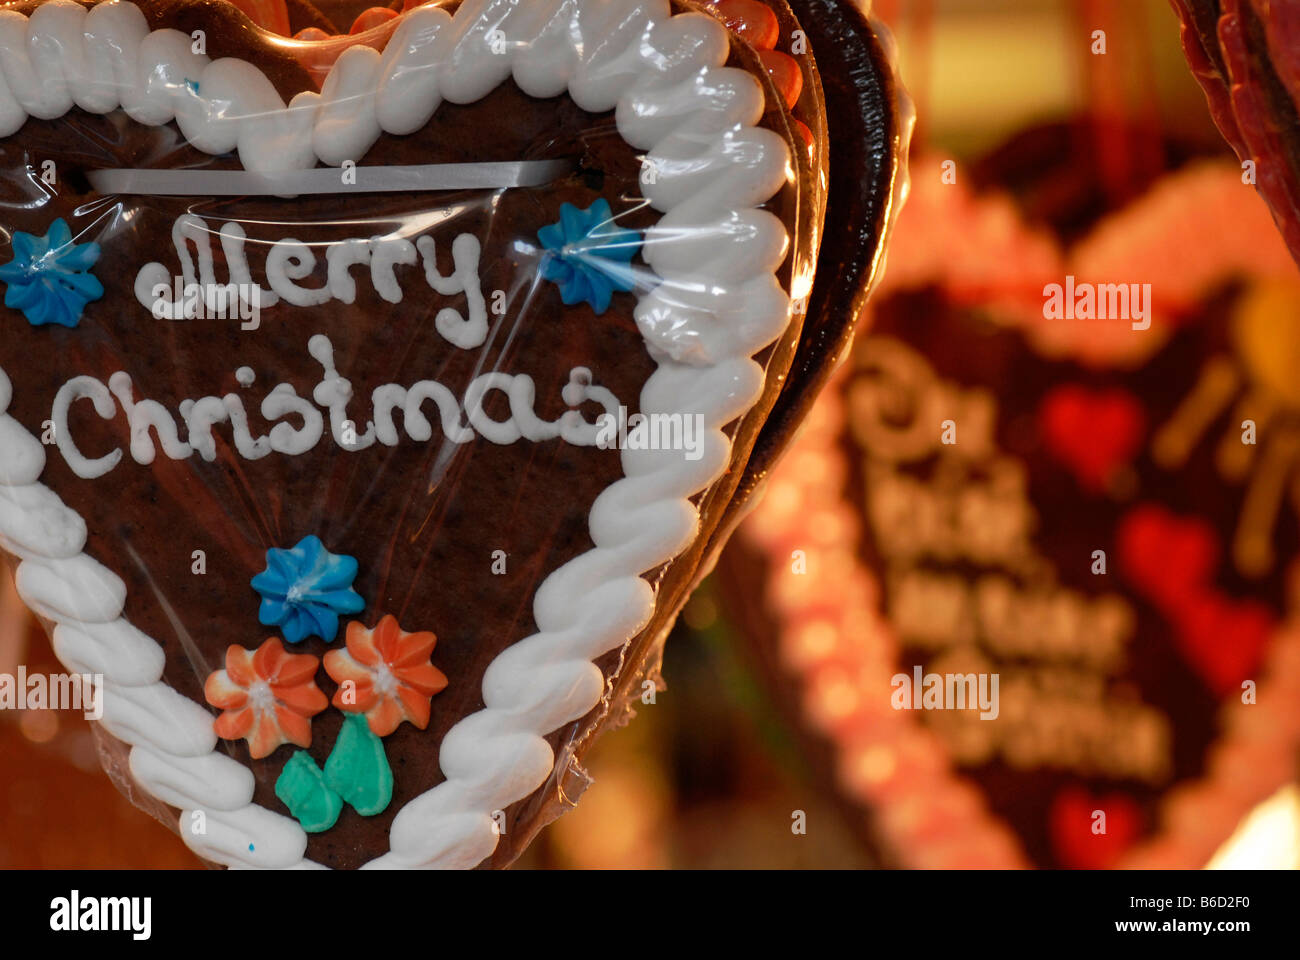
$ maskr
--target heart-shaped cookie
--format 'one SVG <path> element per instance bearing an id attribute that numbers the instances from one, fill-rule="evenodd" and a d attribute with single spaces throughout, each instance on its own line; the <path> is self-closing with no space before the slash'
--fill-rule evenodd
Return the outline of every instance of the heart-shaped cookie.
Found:
<path id="1" fill-rule="evenodd" d="M 5 298 L 0 364 L 0 546 L 16 557 L 19 594 L 54 627 L 54 647 L 70 670 L 103 675 L 105 729 L 129 748 L 130 779 L 163 806 L 201 857 L 230 866 L 468 866 L 509 862 L 583 776 L 575 758 L 619 708 L 619 694 L 666 632 L 726 523 L 752 447 L 799 347 L 800 319 L 790 296 L 810 287 L 824 198 L 812 169 L 817 157 L 757 53 L 708 14 L 665 0 L 489 0 L 419 7 L 339 46 L 318 90 L 309 46 L 273 43 L 224 3 L 49 2 L 0 12 L 0 200 L 13 234 L 0 259 Z"/>
<path id="2" fill-rule="evenodd" d="M 1300 282 L 1264 211 L 1231 163 L 1194 163 L 1156 182 L 1133 205 L 1102 217 L 1069 249 L 1001 192 L 977 193 L 944 181 L 936 158 L 914 165 L 915 191 L 890 252 L 890 274 L 870 305 L 870 332 L 856 340 L 851 370 L 826 393 L 720 567 L 725 594 L 780 702 L 788 703 L 828 784 L 862 808 L 861 835 L 888 863 L 915 867 L 1074 866 L 1202 866 L 1247 812 L 1294 777 L 1298 730 L 1294 472 L 1300 405 L 1286 368 L 1295 337 L 1280 323 L 1300 302 Z M 1150 281 L 1150 325 L 1133 315 L 1053 320 L 1050 297 L 1069 278 L 1081 298 L 1084 284 Z M 1008 159 L 1043 183 L 1091 183 L 1069 155 L 1069 130 L 1037 130 L 1046 151 L 1006 150 Z M 1053 202 L 1063 194 L 1030 187 L 1023 194 Z M 1194 242 L 1185 219 L 1194 215 L 1203 226 Z M 754 582 L 766 583 L 762 604 L 754 602 Z"/>
<path id="3" fill-rule="evenodd" d="M 1294 121 L 1300 97 L 1300 14 L 1292 4 L 1253 0 L 1171 0 L 1182 22 L 1181 37 L 1185 57 L 1204 92 L 1215 123 L 1242 161 L 1246 179 L 1258 185 L 1293 256 L 1300 262 L 1300 133 Z"/>

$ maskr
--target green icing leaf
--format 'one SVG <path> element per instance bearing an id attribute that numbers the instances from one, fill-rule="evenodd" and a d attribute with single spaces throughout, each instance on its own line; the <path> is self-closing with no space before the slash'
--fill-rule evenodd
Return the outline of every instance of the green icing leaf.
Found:
<path id="1" fill-rule="evenodd" d="M 391 800 L 393 779 L 382 742 L 371 730 L 364 714 L 347 714 L 334 747 L 324 767 L 325 783 L 363 816 L 373 816 L 383 811 Z"/>
<path id="2" fill-rule="evenodd" d="M 342 798 L 328 786 L 320 769 L 308 753 L 301 750 L 294 753 L 283 769 L 275 785 L 276 796 L 288 807 L 291 813 L 308 833 L 318 833 L 329 829 L 336 823 L 342 808 Z"/>

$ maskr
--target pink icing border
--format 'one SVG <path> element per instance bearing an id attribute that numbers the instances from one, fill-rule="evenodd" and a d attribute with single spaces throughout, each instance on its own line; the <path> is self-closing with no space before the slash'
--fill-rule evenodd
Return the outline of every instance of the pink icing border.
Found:
<path id="1" fill-rule="evenodd" d="M 1010 826 L 989 811 L 979 790 L 959 773 L 938 737 L 890 706 L 890 678 L 896 671 L 897 640 L 878 608 L 880 582 L 859 557 L 861 517 L 842 497 L 849 462 L 838 442 L 845 420 L 841 370 L 808 417 L 806 428 L 772 476 L 764 499 L 738 533 L 743 543 L 763 553 L 769 568 L 763 592 L 775 617 L 779 660 L 798 682 L 803 720 L 834 747 L 836 785 L 855 802 L 869 808 L 888 847 L 905 866 L 916 868 L 1015 868 L 1031 866 Z M 1210 747 L 1205 777 L 1174 786 L 1160 802 L 1161 829 L 1124 855 L 1120 868 L 1183 868 L 1203 866 L 1248 812 L 1300 772 L 1300 612 L 1292 610 L 1276 632 L 1260 671 L 1254 707 L 1228 700 L 1219 710 L 1224 734 Z M 807 574 L 794 574 L 790 560 L 797 549 L 805 553 Z"/>

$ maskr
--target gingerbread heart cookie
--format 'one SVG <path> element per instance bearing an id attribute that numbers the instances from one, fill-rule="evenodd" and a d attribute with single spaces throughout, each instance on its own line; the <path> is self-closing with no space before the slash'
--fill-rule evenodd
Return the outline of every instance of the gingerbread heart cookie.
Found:
<path id="1" fill-rule="evenodd" d="M 1251 809 L 1294 778 L 1300 727 L 1297 693 L 1296 391 L 1291 376 L 1294 337 L 1282 321 L 1300 300 L 1300 281 L 1264 210 L 1231 162 L 1192 162 L 1152 183 L 1126 208 L 1098 211 L 1079 229 L 1094 184 L 1064 125 L 1033 131 L 972 169 L 994 183 L 1012 182 L 999 155 L 1019 173 L 1023 208 L 1003 190 L 974 191 L 942 180 L 942 157 L 924 161 L 891 253 L 891 272 L 870 307 L 870 332 L 854 343 L 852 364 L 823 399 L 720 567 L 730 604 L 775 692 L 805 733 L 810 752 L 837 794 L 856 806 L 863 838 L 887 863 L 912 867 L 1197 867 L 1205 865 Z M 767 584 L 762 605 L 753 603 L 754 582 Z M 1041 187 L 1076 183 L 1076 194 Z M 1078 239 L 1062 243 L 1068 222 Z"/>
<path id="2" fill-rule="evenodd" d="M 127 780 L 159 805 L 197 854 L 220 865 L 263 867 L 429 867 L 508 863 L 583 779 L 575 758 L 619 709 L 618 691 L 667 632 L 729 510 L 751 450 L 800 343 L 801 317 L 790 296 L 810 286 L 825 199 L 795 116 L 754 49 L 706 13 L 664 0 L 489 0 L 419 7 L 333 47 L 318 90 L 319 58 L 274 40 L 225 3 L 49 2 L 0 10 L 0 203 L 11 231 L 0 258 L 5 297 L 0 355 L 0 546 L 17 559 L 18 592 L 53 628 L 54 647 L 69 670 L 103 676 L 103 728 L 124 746 Z"/>

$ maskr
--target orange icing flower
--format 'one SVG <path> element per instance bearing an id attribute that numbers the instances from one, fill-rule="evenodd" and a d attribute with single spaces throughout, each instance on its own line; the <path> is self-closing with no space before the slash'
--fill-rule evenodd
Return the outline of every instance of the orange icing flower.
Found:
<path id="1" fill-rule="evenodd" d="M 405 720 L 424 730 L 429 722 L 431 697 L 446 687 L 448 678 L 429 661 L 437 639 L 432 632 L 404 633 L 394 616 L 384 617 L 372 631 L 357 621 L 349 622 L 346 633 L 346 649 L 336 649 L 325 654 L 324 663 L 327 674 L 341 686 L 331 702 L 342 711 L 365 714 L 372 733 L 380 737 L 390 734 Z"/>
<path id="2" fill-rule="evenodd" d="M 304 654 L 287 654 L 279 638 L 271 637 L 254 652 L 234 644 L 228 648 L 225 669 L 211 673 L 205 684 L 205 697 L 210 704 L 225 711 L 214 721 L 214 730 L 223 740 L 247 739 L 253 759 L 265 758 L 284 742 L 306 748 L 312 743 L 310 718 L 328 707 L 328 699 L 313 681 L 320 662 L 318 657 Z"/>

